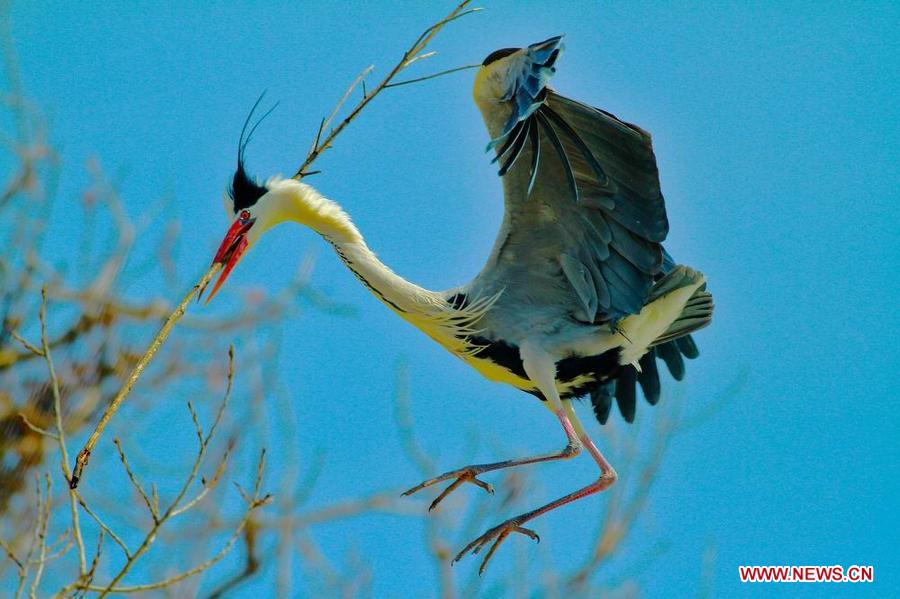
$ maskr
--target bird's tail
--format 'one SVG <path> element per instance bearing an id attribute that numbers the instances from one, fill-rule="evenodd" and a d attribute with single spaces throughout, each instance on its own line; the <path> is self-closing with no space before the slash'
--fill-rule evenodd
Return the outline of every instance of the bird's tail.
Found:
<path id="1" fill-rule="evenodd" d="M 710 322 L 712 311 L 712 297 L 706 290 L 705 278 L 703 274 L 687 266 L 679 265 L 674 267 L 657 281 L 651 289 L 644 306 L 641 311 L 620 321 L 619 328 L 627 342 L 623 345 L 620 361 L 622 365 L 635 363 L 653 346 L 681 337 L 701 328 Z"/>
<path id="2" fill-rule="evenodd" d="M 656 346 L 682 337 L 698 330 L 706 326 L 711 322 L 714 305 L 712 295 L 707 291 L 705 280 L 702 274 L 686 266 L 678 266 L 657 282 L 651 290 L 648 303 L 652 302 L 675 290 L 695 285 L 699 280 L 700 284 L 695 290 L 683 307 L 680 315 L 662 334 L 657 337 L 651 345 Z"/>
<path id="3" fill-rule="evenodd" d="M 640 386 L 648 403 L 654 405 L 659 401 L 661 390 L 657 359 L 663 361 L 674 379 L 680 381 L 685 375 L 684 358 L 695 359 L 700 352 L 689 334 L 711 323 L 713 308 L 712 296 L 706 289 L 705 276 L 691 268 L 670 263 L 669 270 L 656 282 L 649 295 L 645 308 L 634 321 L 622 321 L 623 328 L 633 330 L 630 347 L 623 353 L 622 370 L 616 379 L 598 387 L 590 395 L 596 417 L 602 425 L 607 422 L 614 399 L 626 422 L 633 422 L 636 409 L 636 387 Z M 629 355 L 640 356 L 636 362 Z"/>

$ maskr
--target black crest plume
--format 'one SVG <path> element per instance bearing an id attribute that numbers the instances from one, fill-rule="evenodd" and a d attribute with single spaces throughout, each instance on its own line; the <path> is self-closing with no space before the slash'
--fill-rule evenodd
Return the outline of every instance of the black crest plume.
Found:
<path id="1" fill-rule="evenodd" d="M 262 121 L 277 107 L 277 103 L 260 117 L 247 133 L 247 129 L 256 110 L 267 92 L 263 91 L 255 102 L 248 115 L 242 128 L 238 146 L 237 165 L 229 191 L 229 195 L 233 203 L 233 210 L 235 214 L 241 210 L 252 206 L 267 192 L 266 188 L 258 184 L 256 180 L 248 175 L 245 166 L 245 150 L 255 131 Z"/>

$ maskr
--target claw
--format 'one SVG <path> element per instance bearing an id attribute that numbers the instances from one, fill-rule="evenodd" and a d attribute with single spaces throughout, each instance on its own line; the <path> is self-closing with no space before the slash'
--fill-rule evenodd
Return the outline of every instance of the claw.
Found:
<path id="1" fill-rule="evenodd" d="M 500 544 L 508 537 L 510 533 L 515 532 L 527 536 L 540 544 L 540 538 L 538 534 L 532 530 L 519 525 L 519 520 L 514 518 L 506 521 L 495 527 L 489 530 L 481 536 L 471 542 L 457 554 L 455 558 L 451 561 L 451 566 L 457 562 L 469 552 L 476 556 L 492 539 L 496 538 L 484 558 L 479 568 L 479 575 L 483 574 L 486 569 L 488 563 L 493 556 Z"/>
<path id="2" fill-rule="evenodd" d="M 434 501 L 430 505 L 428 509 L 429 512 L 433 510 L 452 492 L 464 483 L 471 483 L 481 488 L 489 494 L 493 494 L 494 490 L 491 485 L 477 478 L 479 471 L 471 467 L 467 467 L 462 469 L 456 470 L 425 481 L 414 487 L 402 493 L 402 496 L 407 496 L 438 483 L 454 478 L 456 479 L 442 491 Z"/>
<path id="3" fill-rule="evenodd" d="M 472 483 L 481 488 L 489 494 L 494 494 L 494 488 L 490 484 L 480 480 L 473 476 L 468 482 Z"/>

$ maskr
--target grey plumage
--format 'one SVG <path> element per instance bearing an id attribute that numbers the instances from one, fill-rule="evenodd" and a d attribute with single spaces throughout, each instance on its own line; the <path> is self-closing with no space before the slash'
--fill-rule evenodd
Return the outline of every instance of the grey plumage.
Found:
<path id="1" fill-rule="evenodd" d="M 564 97 L 547 87 L 563 45 L 558 36 L 522 49 L 502 49 L 489 55 L 476 75 L 473 94 L 487 126 L 503 186 L 505 205 L 502 227 L 486 265 L 470 284 L 445 292 L 430 291 L 399 276 L 378 259 L 342 208 L 296 178 L 272 178 L 258 188 L 243 168 L 244 134 L 233 189 L 234 207 L 247 204 L 235 218 L 213 260 L 225 267 L 209 297 L 213 296 L 243 253 L 268 229 L 287 219 L 305 224 L 324 236 L 350 271 L 386 306 L 491 380 L 509 384 L 546 402 L 564 431 L 567 443 L 561 451 L 518 459 L 471 465 L 436 476 L 406 491 L 405 496 L 442 482 L 449 482 L 430 509 L 465 482 L 492 489 L 477 476 L 502 469 L 572 457 L 584 447 L 597 464 L 600 477 L 584 487 L 495 526 L 465 547 L 454 560 L 490 545 L 480 571 L 503 541 L 513 533 L 539 538 L 524 523 L 578 499 L 608 489 L 618 476 L 581 423 L 570 400 L 589 395 L 598 421 L 606 423 L 614 400 L 627 423 L 636 418 L 638 385 L 650 405 L 660 401 L 661 387 L 657 359 L 663 361 L 675 380 L 684 377 L 684 358 L 697 357 L 697 347 L 687 335 L 710 322 L 713 307 L 703 274 L 674 262 L 661 246 L 669 227 L 650 135 L 610 114 Z"/>
<path id="2" fill-rule="evenodd" d="M 639 362 L 641 373 L 631 365 L 623 365 L 612 383 L 598 381 L 588 386 L 598 420 L 607 420 L 613 397 L 628 422 L 635 415 L 635 388 L 639 384 L 649 403 L 657 403 L 661 390 L 656 360 L 661 359 L 676 380 L 684 376 L 683 357 L 697 357 L 696 345 L 684 336 L 709 323 L 713 302 L 698 271 L 674 264 L 661 245 L 668 232 L 668 222 L 650 135 L 639 127 L 621 120 L 614 115 L 562 96 L 547 86 L 562 48 L 561 38 L 552 38 L 521 51 L 504 55 L 508 90 L 499 100 L 509 107 L 505 113 L 488 102 L 481 108 L 493 140 L 487 146 L 495 151 L 505 198 L 505 212 L 501 230 L 485 268 L 463 291 L 470 297 L 488 297 L 499 294 L 493 308 L 478 322 L 484 338 L 502 340 L 515 348 L 539 336 L 556 345 L 576 347 L 584 339 L 613 332 L 622 319 L 640 312 L 644 306 L 678 289 L 703 284 L 686 303 L 684 312 L 649 347 Z"/>

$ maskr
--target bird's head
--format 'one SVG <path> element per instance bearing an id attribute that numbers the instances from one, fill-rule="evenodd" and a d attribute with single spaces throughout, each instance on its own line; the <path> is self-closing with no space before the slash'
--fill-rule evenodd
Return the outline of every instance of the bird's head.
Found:
<path id="1" fill-rule="evenodd" d="M 494 101 L 504 95 L 507 89 L 511 71 L 515 64 L 517 58 L 521 59 L 525 48 L 503 48 L 490 53 L 484 60 L 475 77 L 473 91 L 476 101 L 489 99 Z"/>
<path id="2" fill-rule="evenodd" d="M 207 298 L 207 304 L 221 287 L 240 260 L 256 244 L 266 231 L 280 223 L 289 221 L 308 226 L 334 242 L 346 242 L 361 239 L 358 231 L 344 212 L 337 204 L 321 196 L 313 187 L 292 178 L 273 177 L 262 183 L 247 173 L 244 157 L 246 146 L 257 126 L 271 111 L 266 112 L 247 133 L 247 126 L 253 114 L 252 109 L 243 128 L 238 148 L 237 166 L 224 197 L 224 204 L 231 223 L 212 261 L 223 266 L 221 274 Z"/>
<path id="3" fill-rule="evenodd" d="M 473 95 L 476 103 L 483 112 L 492 112 L 500 106 L 509 106 L 510 100 L 517 100 L 516 95 L 522 89 L 536 95 L 547 83 L 554 70 L 554 64 L 563 48 L 562 36 L 555 36 L 546 40 L 521 48 L 503 48 L 490 53 L 484 60 L 475 77 Z M 513 108 L 520 111 L 526 108 L 516 101 Z"/>
<path id="4" fill-rule="evenodd" d="M 222 273 L 207 298 L 207 304 L 219 290 L 233 269 L 250 248 L 259 240 L 263 233 L 277 223 L 268 187 L 260 184 L 248 175 L 244 166 L 243 153 L 239 152 L 238 165 L 225 198 L 226 209 L 232 221 L 213 259 L 213 263 L 219 263 L 223 265 Z"/>
<path id="5" fill-rule="evenodd" d="M 256 101 L 247 116 L 241 131 L 237 149 L 237 165 L 224 199 L 224 205 L 227 213 L 232 222 L 213 259 L 213 264 L 223 264 L 223 271 L 206 300 L 208 304 L 224 283 L 233 269 L 250 248 L 258 241 L 263 232 L 275 224 L 274 219 L 273 203 L 269 197 L 269 184 L 262 185 L 247 173 L 245 161 L 245 150 L 256 129 L 263 120 L 277 107 L 277 103 L 260 117 L 248 131 L 249 124 L 255 112 L 265 95 L 264 91 Z"/>

